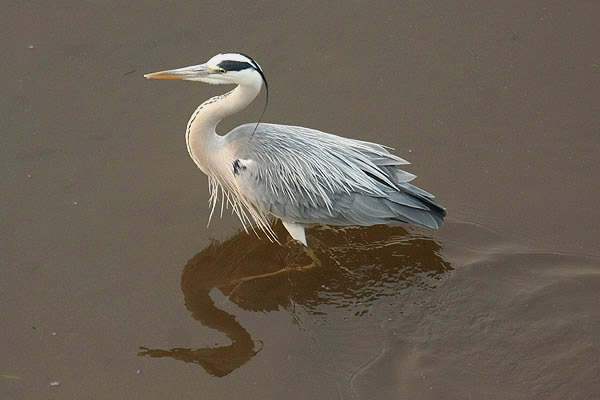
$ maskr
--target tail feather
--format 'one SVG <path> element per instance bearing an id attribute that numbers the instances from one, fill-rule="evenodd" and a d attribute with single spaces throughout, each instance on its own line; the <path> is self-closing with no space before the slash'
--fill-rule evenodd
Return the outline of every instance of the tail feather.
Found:
<path id="1" fill-rule="evenodd" d="M 353 201 L 348 205 L 344 212 L 350 223 L 362 225 L 370 225 L 389 222 L 391 219 L 436 229 L 442 225 L 445 214 L 445 210 L 436 202 L 430 198 L 423 196 L 418 192 L 413 190 L 409 192 L 407 189 L 402 188 L 394 192 L 388 192 L 386 197 L 379 197 L 364 195 L 358 195 L 353 196 Z"/>
<path id="2" fill-rule="evenodd" d="M 426 210 L 413 208 L 401 205 L 396 205 L 395 210 L 397 215 L 391 218 L 391 219 L 410 223 L 435 229 L 439 228 L 443 223 L 443 216 L 433 210 Z"/>
<path id="3" fill-rule="evenodd" d="M 442 206 L 436 201 L 434 199 L 435 196 L 413 185 L 409 184 L 401 184 L 400 187 L 421 200 L 428 206 L 438 212 L 442 217 L 446 217 L 446 209 Z"/>
<path id="4" fill-rule="evenodd" d="M 433 195 L 411 184 L 407 183 L 399 184 L 400 189 L 405 193 L 411 196 L 419 201 L 429 209 L 428 213 L 432 216 L 435 221 L 437 226 L 432 227 L 438 228 L 443 224 L 443 220 L 446 215 L 446 209 L 442 206 L 435 200 Z"/>

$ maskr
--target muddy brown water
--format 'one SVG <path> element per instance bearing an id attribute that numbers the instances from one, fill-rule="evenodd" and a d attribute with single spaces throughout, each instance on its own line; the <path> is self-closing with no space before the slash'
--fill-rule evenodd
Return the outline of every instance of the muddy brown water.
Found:
<path id="1" fill-rule="evenodd" d="M 0 106 L 1 155 L 0 254 L 0 397 L 4 399 L 117 398 L 164 399 L 465 399 L 588 399 L 600 397 L 600 162 L 600 3 L 593 1 L 533 1 L 526 2 L 428 1 L 392 2 L 78 2 L 6 1 L 0 14 Z M 448 210 L 448 222 L 439 232 L 401 225 L 341 229 L 315 226 L 309 233 L 320 264 L 312 269 L 296 246 L 274 244 L 239 231 L 239 222 L 229 215 L 207 227 L 207 180 L 188 158 L 183 136 L 187 119 L 199 102 L 226 89 L 188 82 L 146 81 L 142 73 L 203 62 L 220 51 L 242 50 L 260 61 L 273 89 L 266 121 L 294 124 L 387 144 L 409 160 L 418 185 L 435 193 Z M 257 118 L 262 106 L 259 100 L 245 112 L 222 123 L 222 131 Z"/>

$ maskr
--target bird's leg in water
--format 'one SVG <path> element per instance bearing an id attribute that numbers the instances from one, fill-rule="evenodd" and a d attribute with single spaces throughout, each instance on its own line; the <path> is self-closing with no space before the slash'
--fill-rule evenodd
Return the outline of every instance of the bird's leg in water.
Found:
<path id="1" fill-rule="evenodd" d="M 321 262 L 314 252 L 313 248 L 309 247 L 303 245 L 295 239 L 289 238 L 284 247 L 290 248 L 290 250 L 293 250 L 299 246 L 301 246 L 303 252 L 311 261 L 310 263 L 303 266 L 292 267 L 292 269 L 301 270 L 305 270 L 321 266 Z"/>
<path id="2" fill-rule="evenodd" d="M 294 251 L 296 251 L 301 248 L 303 253 L 312 261 L 305 265 L 290 266 L 288 263 L 284 268 L 278 270 L 250 276 L 244 277 L 227 282 L 223 287 L 234 285 L 232 292 L 233 293 L 237 290 L 240 285 L 249 281 L 273 277 L 282 273 L 288 273 L 294 271 L 299 272 L 304 271 L 321 266 L 321 262 L 318 258 L 313 249 L 307 247 L 293 239 L 290 238 L 284 246 L 290 250 L 287 254 L 292 255 Z"/>

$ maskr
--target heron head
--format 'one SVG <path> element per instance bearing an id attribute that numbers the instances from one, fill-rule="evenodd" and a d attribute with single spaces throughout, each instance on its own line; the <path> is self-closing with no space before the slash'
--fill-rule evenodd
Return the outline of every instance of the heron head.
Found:
<path id="1" fill-rule="evenodd" d="M 144 75 L 147 79 L 177 79 L 184 80 L 199 81 L 211 84 L 238 84 L 242 85 L 246 84 L 251 85 L 265 83 L 266 87 L 267 82 L 263 72 L 258 63 L 248 56 L 241 53 L 232 52 L 219 54 L 211 58 L 210 60 L 203 64 L 196 65 L 153 73 Z"/>

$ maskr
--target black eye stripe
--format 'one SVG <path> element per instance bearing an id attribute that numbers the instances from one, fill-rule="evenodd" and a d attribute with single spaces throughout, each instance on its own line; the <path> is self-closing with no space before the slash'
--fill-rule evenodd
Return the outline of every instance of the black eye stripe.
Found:
<path id="1" fill-rule="evenodd" d="M 251 69 L 255 69 L 255 67 L 249 63 L 248 62 L 236 61 L 226 60 L 219 63 L 218 66 L 219 67 L 226 70 L 227 71 L 239 71 L 251 68 Z"/>
<path id="2" fill-rule="evenodd" d="M 248 59 L 251 65 L 258 71 L 260 71 L 261 70 L 256 61 L 252 59 L 252 58 L 245 54 L 239 52 L 235 52 L 234 54 L 238 54 Z"/>
<path id="3" fill-rule="evenodd" d="M 247 69 L 253 69 L 257 71 L 261 76 L 263 80 L 268 92 L 268 84 L 263 72 L 255 61 L 251 58 L 241 53 L 233 53 L 241 55 L 249 60 L 249 62 L 243 61 L 224 60 L 217 64 L 218 67 L 227 71 L 241 71 Z"/>
<path id="4" fill-rule="evenodd" d="M 241 71 L 247 69 L 253 69 L 257 71 L 261 76 L 268 91 L 268 84 L 264 75 L 264 74 L 256 62 L 251 58 L 240 53 L 237 53 L 249 59 L 250 62 L 241 61 L 225 60 L 216 65 L 226 71 Z"/>

